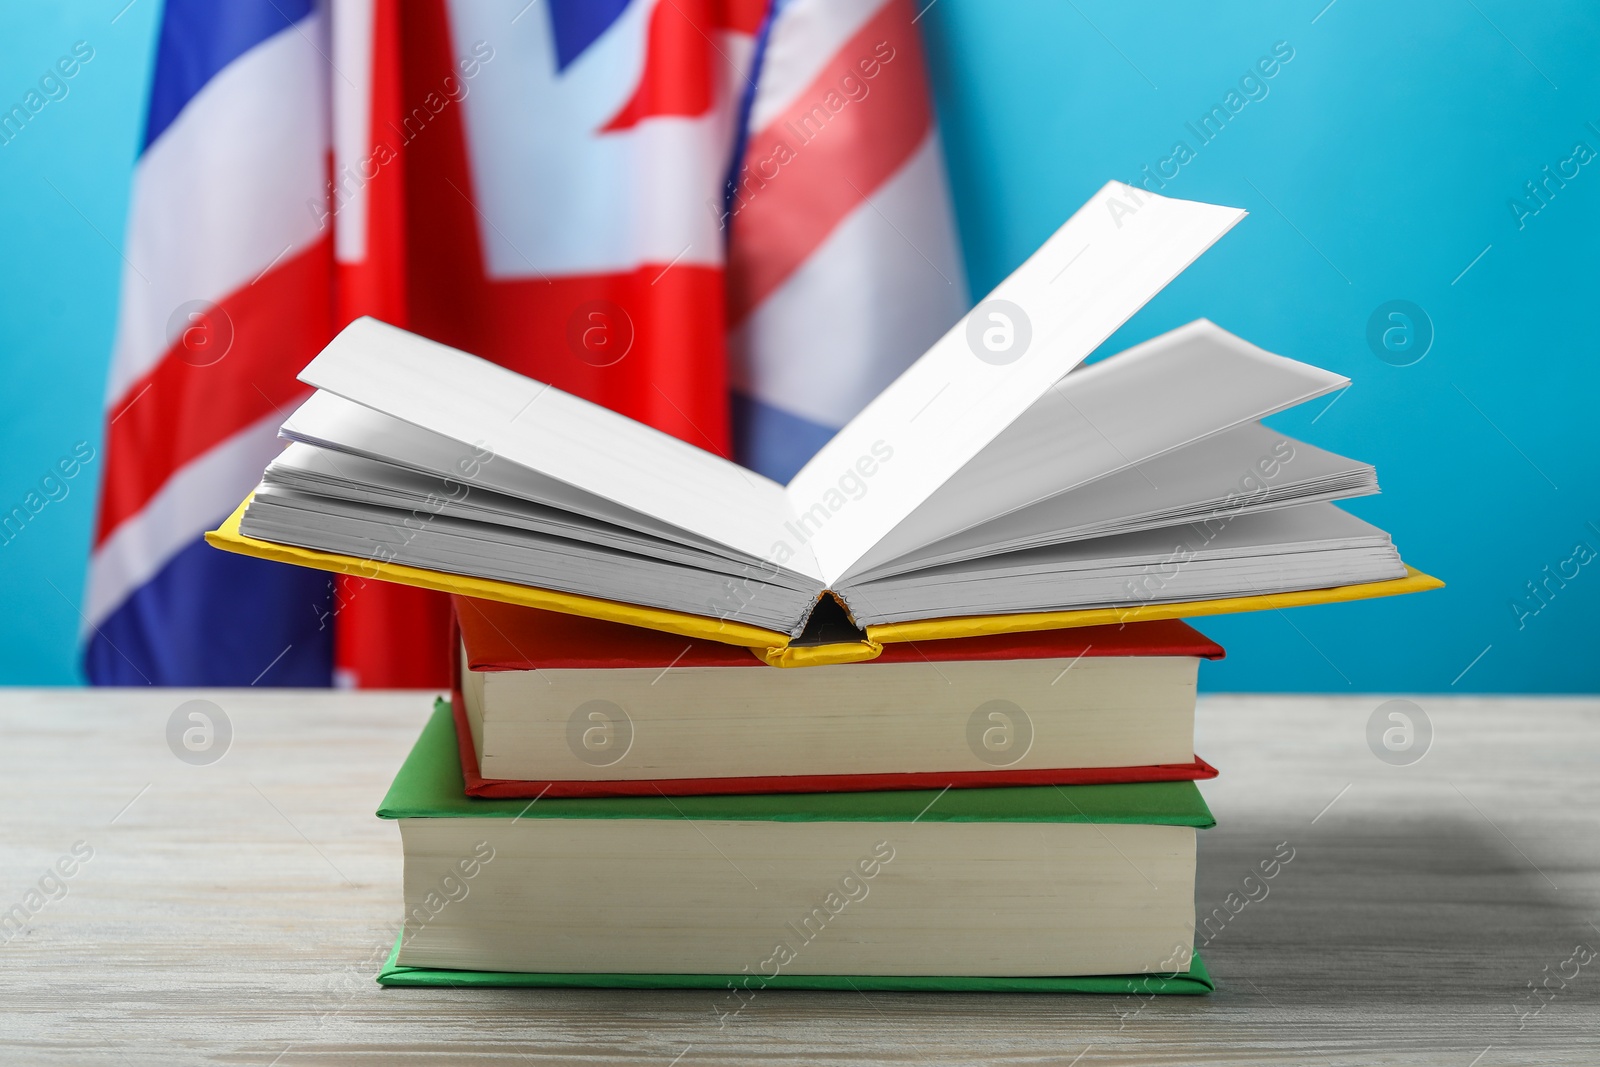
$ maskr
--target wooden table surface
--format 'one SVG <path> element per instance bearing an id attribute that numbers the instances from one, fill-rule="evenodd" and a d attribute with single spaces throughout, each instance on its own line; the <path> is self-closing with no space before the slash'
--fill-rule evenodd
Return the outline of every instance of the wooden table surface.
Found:
<path id="1" fill-rule="evenodd" d="M 371 814 L 430 708 L 428 694 L 235 691 L 0 690 L 0 910 L 0 941 L 0 1061 L 9 1064 L 533 1064 L 1081 1064 L 1600 1064 L 1600 700 L 1414 698 L 1433 726 L 1431 748 L 1418 763 L 1390 766 L 1368 746 L 1368 721 L 1382 697 L 1208 697 L 1201 704 L 1198 750 L 1224 773 L 1202 787 L 1220 825 L 1201 834 L 1198 906 L 1225 915 L 1204 951 L 1219 988 L 1209 998 L 766 992 L 721 1030 L 706 991 L 383 990 L 370 980 L 399 920 L 401 859 L 397 829 Z M 206 766 L 181 762 L 168 744 L 168 721 L 181 703 L 198 697 L 223 708 L 233 729 L 224 757 Z M 1295 857 L 1242 909 L 1244 876 L 1286 843 Z"/>

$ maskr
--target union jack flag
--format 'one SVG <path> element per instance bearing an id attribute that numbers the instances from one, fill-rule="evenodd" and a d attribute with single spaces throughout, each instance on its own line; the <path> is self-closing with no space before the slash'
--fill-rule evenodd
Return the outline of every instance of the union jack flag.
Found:
<path id="1" fill-rule="evenodd" d="M 152 80 L 149 117 L 131 199 L 126 272 L 107 399 L 107 465 L 90 567 L 83 654 L 89 680 L 101 684 L 439 685 L 447 678 L 446 602 L 425 591 L 328 576 L 212 551 L 200 539 L 246 495 L 278 447 L 277 427 L 307 392 L 294 375 L 342 325 L 365 313 L 483 356 L 783 479 L 964 311 L 967 299 L 914 11 L 906 0 L 331 0 L 166 0 Z"/>

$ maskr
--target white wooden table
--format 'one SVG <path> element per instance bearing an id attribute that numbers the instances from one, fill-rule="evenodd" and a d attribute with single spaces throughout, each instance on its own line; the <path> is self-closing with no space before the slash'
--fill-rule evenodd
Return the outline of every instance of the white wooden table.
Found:
<path id="1" fill-rule="evenodd" d="M 1572 963 L 1575 945 L 1600 949 L 1600 701 L 1418 698 L 1436 733 L 1426 758 L 1408 767 L 1382 763 L 1366 742 L 1367 718 L 1383 698 L 1211 697 L 1202 702 L 1198 750 L 1224 773 L 1202 787 L 1221 825 L 1202 834 L 1198 905 L 1227 915 L 1204 952 L 1220 988 L 1207 998 L 767 993 L 721 1030 L 707 992 L 382 990 L 369 980 L 400 916 L 399 834 L 371 814 L 430 708 L 428 694 L 392 693 L 0 690 L 0 910 L 20 906 L 27 921 L 0 946 L 0 1062 L 8 1064 L 210 1064 L 417 1063 L 730 1065 L 903 1063 L 1112 1064 L 1600 1064 L 1600 960 Z M 224 708 L 234 731 L 226 756 L 209 765 L 186 765 L 170 751 L 165 730 L 175 707 L 197 697 Z M 1264 897 L 1231 914 L 1223 902 L 1284 841 L 1295 851 Z M 1548 993 L 1534 1001 L 1527 988 L 1548 978 Z"/>

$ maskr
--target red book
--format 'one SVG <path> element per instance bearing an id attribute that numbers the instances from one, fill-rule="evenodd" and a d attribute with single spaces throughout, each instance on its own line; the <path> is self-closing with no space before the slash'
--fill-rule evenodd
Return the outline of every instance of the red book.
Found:
<path id="1" fill-rule="evenodd" d="M 1223 657 L 1222 648 L 1179 620 L 887 645 L 879 658 L 868 662 L 786 669 L 769 667 L 744 648 L 513 605 L 456 597 L 459 640 L 453 706 L 468 794 L 491 797 L 669 795 L 840 791 L 1160 781 L 1215 777 L 1216 771 L 1191 751 L 1198 661 Z"/>

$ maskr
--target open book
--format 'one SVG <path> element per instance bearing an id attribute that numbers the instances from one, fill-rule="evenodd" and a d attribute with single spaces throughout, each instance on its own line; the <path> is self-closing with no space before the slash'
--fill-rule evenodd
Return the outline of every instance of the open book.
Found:
<path id="1" fill-rule="evenodd" d="M 776 665 L 872 658 L 883 643 L 1349 599 L 1430 588 L 1440 583 L 1405 567 L 1386 533 L 1340 510 L 1331 501 L 1378 491 L 1373 468 L 1274 433 L 1258 420 L 1348 385 L 1347 378 L 1263 350 L 1202 319 L 1094 364 L 1078 365 L 1117 328 L 1245 214 L 1235 209 L 1165 198 L 1111 182 L 826 445 L 787 486 L 551 386 L 368 318 L 349 325 L 299 376 L 318 391 L 282 425 L 290 445 L 269 467 L 254 494 L 209 540 L 233 551 L 747 645 Z"/>

